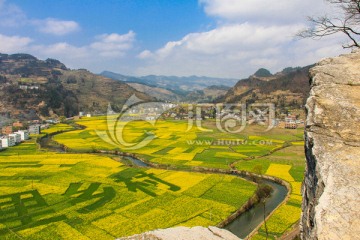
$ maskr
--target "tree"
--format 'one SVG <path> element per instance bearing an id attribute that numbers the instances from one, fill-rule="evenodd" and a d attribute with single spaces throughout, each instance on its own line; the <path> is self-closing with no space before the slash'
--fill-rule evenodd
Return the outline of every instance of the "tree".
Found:
<path id="1" fill-rule="evenodd" d="M 262 165 L 255 165 L 252 170 L 252 172 L 258 175 L 262 175 Z M 251 177 L 253 181 L 257 183 L 261 183 L 261 177 L 257 176 L 252 174 Z"/>
<path id="2" fill-rule="evenodd" d="M 341 10 L 335 15 L 331 16 L 326 15 L 318 17 L 308 17 L 308 21 L 310 22 L 310 26 L 308 28 L 301 31 L 296 35 L 303 38 L 319 38 L 339 33 L 345 34 L 350 40 L 350 42 L 343 45 L 343 48 L 354 48 L 352 47 L 360 48 L 360 0 L 325 0 L 337 9 Z"/>
<path id="3" fill-rule="evenodd" d="M 266 233 L 266 239 L 268 239 L 268 231 L 266 223 L 266 200 L 270 197 L 272 192 L 273 192 L 273 188 L 271 186 L 264 184 L 259 184 L 256 191 L 256 194 L 259 200 L 263 205 L 263 211 L 264 225 Z"/>
<path id="4" fill-rule="evenodd" d="M 66 121 L 66 117 L 64 116 L 60 116 L 59 119 L 61 123 L 64 123 Z"/>
<path id="5" fill-rule="evenodd" d="M 258 185 L 257 189 L 255 193 L 257 196 L 259 200 L 260 201 L 268 198 L 268 196 L 269 198 L 272 192 L 273 192 L 273 188 L 270 186 L 266 184 L 258 184 Z"/>
<path id="6" fill-rule="evenodd" d="M 260 175 L 262 175 L 262 165 L 260 164 L 256 165 L 255 165 L 252 170 L 253 173 Z"/>

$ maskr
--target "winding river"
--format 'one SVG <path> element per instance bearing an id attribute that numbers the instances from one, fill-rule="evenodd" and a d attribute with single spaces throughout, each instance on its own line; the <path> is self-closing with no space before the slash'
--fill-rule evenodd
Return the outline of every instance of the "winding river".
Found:
<path id="1" fill-rule="evenodd" d="M 251 208 L 247 210 L 238 216 L 228 224 L 224 228 L 228 230 L 240 238 L 244 239 L 262 224 L 264 219 L 264 207 L 263 203 L 257 203 Z M 263 178 L 262 181 L 273 188 L 273 191 L 270 197 L 266 199 L 265 207 L 266 213 L 266 217 L 270 215 L 285 199 L 288 193 L 288 189 L 284 186 L 274 181 L 267 179 Z M 51 138 L 55 135 L 63 132 L 59 132 L 57 133 L 51 134 L 41 138 L 39 142 L 41 147 L 50 150 L 48 151 L 64 152 L 64 146 L 58 144 Z M 151 166 L 147 163 L 133 156 L 124 156 L 125 159 L 130 162 L 134 166 L 150 168 L 156 168 L 156 166 L 152 165 Z M 218 173 L 235 175 L 240 177 L 245 178 L 250 181 L 250 179 L 239 172 L 225 173 L 219 171 L 213 173 Z M 196 171 L 194 170 L 188 170 L 191 171 Z"/>

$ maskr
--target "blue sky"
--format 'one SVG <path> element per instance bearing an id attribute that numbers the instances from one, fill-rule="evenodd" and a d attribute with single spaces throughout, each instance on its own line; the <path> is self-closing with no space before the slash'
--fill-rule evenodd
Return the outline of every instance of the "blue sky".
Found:
<path id="1" fill-rule="evenodd" d="M 319 41 L 308 39 L 298 40 L 293 37 L 294 33 L 306 25 L 305 16 L 315 15 L 330 11 L 322 0 L 275 0 L 155 0 L 71 0 L 52 1 L 46 0 L 0 0 L 0 52 L 6 53 L 28 52 L 41 59 L 57 58 L 71 68 L 86 68 L 96 73 L 106 70 L 136 76 L 149 74 L 186 76 L 193 75 L 240 78 L 246 77 L 261 67 L 269 68 L 273 73 L 289 66 L 302 66 L 313 63 L 324 57 L 333 56 L 343 52 L 340 45 L 345 39 L 335 36 Z"/>

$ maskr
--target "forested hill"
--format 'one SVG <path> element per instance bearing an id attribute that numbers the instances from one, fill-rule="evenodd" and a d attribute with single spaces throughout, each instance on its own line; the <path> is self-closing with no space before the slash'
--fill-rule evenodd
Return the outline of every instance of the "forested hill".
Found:
<path id="1" fill-rule="evenodd" d="M 304 105 L 309 93 L 310 88 L 309 81 L 309 69 L 313 66 L 305 66 L 307 67 L 286 68 L 282 71 L 273 75 L 267 69 L 260 69 L 253 75 L 246 79 L 241 80 L 232 88 L 227 92 L 225 96 L 217 100 L 219 102 L 240 103 L 238 102 L 247 103 L 267 103 L 271 102 L 276 104 L 276 106 L 283 109 L 288 108 L 300 108 Z"/>
<path id="2" fill-rule="evenodd" d="M 148 100 L 153 99 L 145 94 L 138 91 L 121 81 L 117 81 L 104 77 L 96 75 L 84 69 L 76 70 L 70 70 L 63 64 L 57 60 L 52 59 L 40 60 L 28 54 L 17 54 L 9 55 L 0 53 L 0 114 L 9 116 L 13 118 L 23 118 L 27 119 L 31 118 L 51 116 L 53 115 L 70 117 L 78 114 L 78 111 L 105 112 L 109 102 L 115 110 L 120 109 L 122 105 L 131 95 L 136 94 L 140 99 Z"/>

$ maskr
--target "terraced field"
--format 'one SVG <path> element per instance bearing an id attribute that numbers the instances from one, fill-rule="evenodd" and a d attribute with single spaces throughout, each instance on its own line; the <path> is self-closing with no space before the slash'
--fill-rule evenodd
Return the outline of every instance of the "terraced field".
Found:
<path id="1" fill-rule="evenodd" d="M 187 121 L 158 121 L 155 126 L 139 121 L 129 123 L 124 130 L 127 142 L 137 142 L 146 137 L 145 132 L 153 132 L 157 137 L 144 147 L 134 150 L 125 150 L 125 151 L 134 153 L 148 161 L 183 168 L 200 167 L 228 169 L 230 164 L 237 169 L 278 177 L 290 183 L 292 190 L 290 197 L 286 204 L 280 206 L 268 221 L 269 237 L 274 238 L 280 236 L 290 229 L 300 219 L 301 205 L 301 195 L 300 191 L 304 170 L 304 164 L 303 129 L 291 130 L 275 128 L 265 133 L 262 126 L 248 126 L 239 134 L 224 133 L 216 129 L 215 122 L 205 121 L 202 126 L 213 131 L 202 131 L 195 127 L 189 130 Z M 76 151 L 90 151 L 94 149 L 120 150 L 124 151 L 124 146 L 118 145 L 112 145 L 109 136 L 99 134 L 107 141 L 102 140 L 95 131 L 106 131 L 108 125 L 104 117 L 98 118 L 86 118 L 77 122 L 87 127 L 86 129 L 59 135 L 54 139 Z M 266 239 L 265 230 L 262 226 L 253 239 Z"/>
<path id="2" fill-rule="evenodd" d="M 220 222 L 246 202 L 256 189 L 256 185 L 235 177 L 222 175 L 194 173 L 152 169 L 130 168 L 119 162 L 106 156 L 88 154 L 56 153 L 38 150 L 34 137 L 32 140 L 0 152 L 0 239 L 97 239 L 112 239 L 158 228 L 165 228 L 175 226 L 215 225 Z"/>

